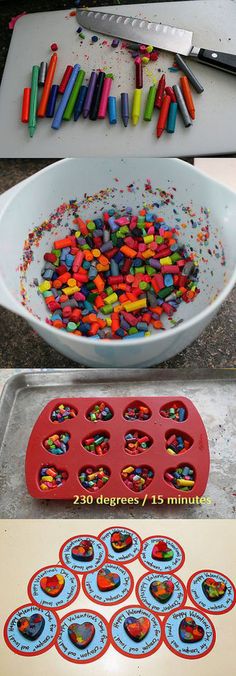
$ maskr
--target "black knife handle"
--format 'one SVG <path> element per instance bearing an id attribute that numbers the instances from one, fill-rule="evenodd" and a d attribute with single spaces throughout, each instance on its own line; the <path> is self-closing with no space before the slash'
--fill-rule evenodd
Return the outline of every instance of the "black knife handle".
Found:
<path id="1" fill-rule="evenodd" d="M 201 48 L 198 53 L 197 60 L 205 64 L 236 75 L 236 55 L 231 54 L 227 53 L 210 50 L 208 50 Z"/>

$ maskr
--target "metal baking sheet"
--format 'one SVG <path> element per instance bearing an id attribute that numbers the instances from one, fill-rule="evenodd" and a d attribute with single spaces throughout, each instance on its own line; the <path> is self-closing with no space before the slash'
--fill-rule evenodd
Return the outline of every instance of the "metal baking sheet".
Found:
<path id="1" fill-rule="evenodd" d="M 235 492 L 233 484 L 235 471 L 233 440 L 235 436 L 236 404 L 236 369 L 169 370 L 165 374 L 163 370 L 127 369 L 74 369 L 76 370 L 25 371 L 12 376 L 5 385 L 0 402 L 0 518 L 153 518 L 235 518 Z M 210 474 L 205 496 L 211 499 L 211 504 L 195 505 L 152 505 L 139 506 L 122 505 L 112 506 L 92 505 L 78 506 L 71 502 L 42 500 L 36 500 L 30 497 L 26 490 L 24 470 L 25 452 L 32 428 L 43 407 L 54 397 L 103 397 L 124 396 L 137 397 L 159 395 L 169 395 L 173 398 L 183 396 L 189 397 L 198 409 L 208 432 L 211 461 Z"/>

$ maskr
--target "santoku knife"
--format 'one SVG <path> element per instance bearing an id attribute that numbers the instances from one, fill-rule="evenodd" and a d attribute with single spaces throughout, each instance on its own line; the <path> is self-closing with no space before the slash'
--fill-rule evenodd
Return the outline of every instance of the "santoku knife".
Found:
<path id="1" fill-rule="evenodd" d="M 183 29 L 133 17 L 129 17 L 116 14 L 82 9 L 77 9 L 77 17 L 79 24 L 88 30 L 123 39 L 130 42 L 139 43 L 146 45 L 151 45 L 160 49 L 187 56 L 193 58 L 199 62 L 236 75 L 236 55 L 206 49 L 193 46 L 193 32 Z"/>

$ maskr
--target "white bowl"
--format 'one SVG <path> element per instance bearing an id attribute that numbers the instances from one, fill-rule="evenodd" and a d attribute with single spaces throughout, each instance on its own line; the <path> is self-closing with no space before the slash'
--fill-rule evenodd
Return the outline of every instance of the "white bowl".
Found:
<path id="1" fill-rule="evenodd" d="M 157 364 L 174 356 L 194 341 L 211 321 L 233 287 L 236 279 L 236 194 L 186 163 L 175 159 L 136 158 L 120 159 L 81 159 L 65 159 L 49 166 L 6 193 L 0 205 L 0 297 L 2 305 L 25 318 L 41 337 L 58 351 L 75 361 L 95 367 L 143 367 Z M 45 233 L 39 246 L 35 251 L 34 260 L 28 271 L 26 281 L 28 298 L 26 307 L 22 305 L 20 292 L 21 276 L 19 269 L 24 242 L 32 228 L 41 224 L 63 202 L 75 198 L 84 200 L 84 193 L 91 195 L 108 188 L 107 197 L 100 201 L 85 202 L 81 207 L 81 216 L 87 218 L 115 204 L 119 207 L 124 205 L 133 207 L 135 212 L 145 203 L 161 202 L 157 187 L 168 193 L 174 186 L 174 205 L 187 227 L 180 229 L 180 239 L 200 256 L 200 274 L 199 281 L 200 293 L 194 301 L 188 304 L 182 303 L 175 315 L 176 320 L 183 320 L 176 327 L 153 333 L 150 337 L 125 340 L 105 341 L 76 336 L 52 327 L 45 322 L 47 314 L 44 301 L 32 283 L 34 278 L 40 279 L 44 250 L 50 250 L 55 237 L 55 232 Z M 208 217 L 209 229 L 209 238 L 206 245 L 196 240 L 201 227 L 193 227 L 190 205 L 196 217 L 201 216 L 204 224 L 207 219 L 205 210 L 211 210 Z M 158 211 L 169 222 L 174 223 L 173 204 L 164 204 Z M 220 241 L 224 250 L 226 264 L 222 266 L 222 248 L 215 249 Z M 147 179 L 151 181 L 153 193 L 144 190 Z M 62 224 L 60 231 L 62 238 L 66 232 L 66 226 Z M 135 188 L 131 193 L 128 187 L 132 183 Z M 210 252 L 219 252 L 219 257 Z"/>

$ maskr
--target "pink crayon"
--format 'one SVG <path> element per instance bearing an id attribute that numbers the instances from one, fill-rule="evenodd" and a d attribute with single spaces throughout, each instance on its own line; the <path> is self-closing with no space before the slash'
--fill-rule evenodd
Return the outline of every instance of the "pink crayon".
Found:
<path id="1" fill-rule="evenodd" d="M 112 82 L 112 78 L 108 77 L 105 77 L 99 108 L 98 113 L 98 118 L 103 120 L 106 116 L 108 103 L 108 99 L 110 92 Z"/>

